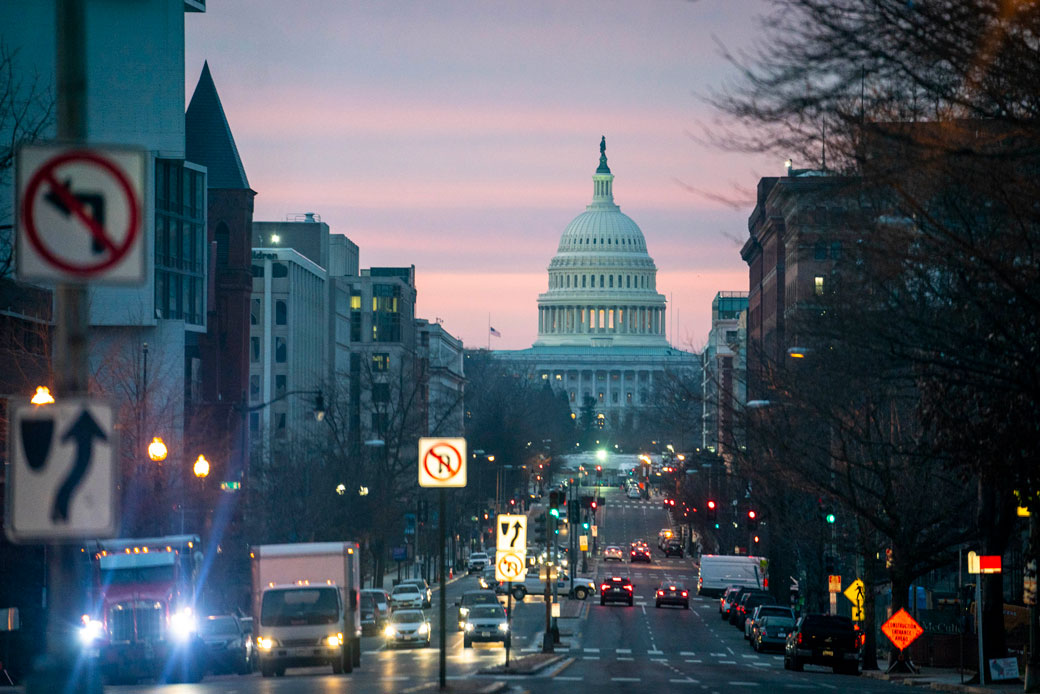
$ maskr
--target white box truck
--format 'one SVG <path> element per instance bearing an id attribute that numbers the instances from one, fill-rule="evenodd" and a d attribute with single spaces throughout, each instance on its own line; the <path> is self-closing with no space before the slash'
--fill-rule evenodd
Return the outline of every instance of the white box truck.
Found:
<path id="1" fill-rule="evenodd" d="M 713 597 L 720 597 L 728 586 L 767 588 L 768 584 L 766 571 L 767 561 L 762 557 L 742 555 L 701 555 L 698 583 L 698 594 Z"/>
<path id="2" fill-rule="evenodd" d="M 330 664 L 334 673 L 352 672 L 353 668 L 360 665 L 361 643 L 359 545 L 353 542 L 324 542 L 254 546 L 251 550 L 254 628 L 260 670 L 264 677 L 282 676 L 288 668 Z"/>

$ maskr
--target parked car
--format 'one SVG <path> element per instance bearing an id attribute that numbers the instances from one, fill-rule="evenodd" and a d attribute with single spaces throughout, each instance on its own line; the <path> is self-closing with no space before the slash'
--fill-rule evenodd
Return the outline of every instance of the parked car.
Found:
<path id="1" fill-rule="evenodd" d="M 471 574 L 482 570 L 491 563 L 489 556 L 486 552 L 472 552 L 469 556 L 467 561 L 468 573 Z"/>
<path id="2" fill-rule="evenodd" d="M 374 595 L 360 591 L 360 607 L 362 635 L 369 635 L 378 634 L 381 622 L 384 620 L 383 615 L 379 609 L 377 600 Z"/>
<path id="3" fill-rule="evenodd" d="M 242 675 L 249 674 L 252 670 L 250 642 L 237 617 L 230 615 L 211 615 L 199 623 L 199 636 L 205 648 L 206 671 L 216 674 L 236 673 Z"/>
<path id="4" fill-rule="evenodd" d="M 756 593 L 744 594 L 738 603 L 735 619 L 731 613 L 731 623 L 740 631 L 746 634 L 745 628 L 747 621 L 756 607 L 764 604 L 775 605 L 776 601 L 774 597 L 767 593 Z"/>
<path id="5" fill-rule="evenodd" d="M 426 581 L 421 578 L 414 578 L 412 579 L 405 579 L 401 581 L 399 585 L 404 584 L 416 585 L 423 597 L 422 608 L 429 608 L 432 603 L 432 590 Z"/>
<path id="6" fill-rule="evenodd" d="M 763 603 L 754 607 L 751 611 L 750 615 L 745 621 L 745 639 L 751 641 L 754 629 L 759 619 L 769 615 L 785 616 L 794 619 L 793 608 L 778 605 L 774 603 Z"/>
<path id="7" fill-rule="evenodd" d="M 772 649 L 784 650 L 787 634 L 794 630 L 796 621 L 793 617 L 771 615 L 769 616 L 759 617 L 756 621 L 751 643 L 753 649 L 760 652 Z"/>
<path id="8" fill-rule="evenodd" d="M 431 625 L 421 610 L 409 609 L 402 609 L 394 612 L 384 630 L 384 636 L 388 648 L 404 644 L 417 644 L 428 648 L 431 638 Z"/>
<path id="9" fill-rule="evenodd" d="M 662 548 L 666 557 L 672 556 L 676 556 L 683 559 L 684 552 L 682 543 L 677 539 L 671 539 Z"/>
<path id="10" fill-rule="evenodd" d="M 489 605 L 500 606 L 497 596 L 493 593 L 483 590 L 477 590 L 475 591 L 466 591 L 455 603 L 458 608 L 457 620 L 460 630 L 463 629 L 469 612 L 475 607 L 481 605 Z"/>
<path id="11" fill-rule="evenodd" d="M 389 617 L 391 610 L 390 594 L 385 590 L 378 588 L 370 588 L 360 590 L 360 594 L 370 594 L 375 598 L 377 606 L 380 612 L 383 623 L 379 624 L 381 629 L 385 625 L 385 622 Z"/>
<path id="12" fill-rule="evenodd" d="M 743 627 L 743 614 L 741 611 L 741 605 L 751 595 L 760 595 L 765 596 L 769 595 L 765 590 L 757 589 L 741 588 L 735 595 L 729 614 L 728 620 L 731 625 L 738 626 L 742 631 Z"/>
<path id="13" fill-rule="evenodd" d="M 787 634 L 785 645 L 784 668 L 800 672 L 805 664 L 830 666 L 836 674 L 840 672 L 859 676 L 860 670 L 861 649 L 865 640 L 865 634 L 847 617 L 817 614 L 808 614 L 798 620 L 793 631 Z"/>
<path id="14" fill-rule="evenodd" d="M 728 621 L 729 612 L 734 601 L 734 598 L 739 589 L 737 586 L 731 586 L 726 588 L 720 600 L 719 607 L 720 618 L 725 621 Z"/>
<path id="15" fill-rule="evenodd" d="M 506 612 L 499 604 L 493 605 L 475 605 L 468 613 L 462 626 L 464 633 L 463 642 L 464 648 L 471 648 L 474 641 L 485 642 L 500 641 L 508 648 L 511 644 L 511 637 Z"/>

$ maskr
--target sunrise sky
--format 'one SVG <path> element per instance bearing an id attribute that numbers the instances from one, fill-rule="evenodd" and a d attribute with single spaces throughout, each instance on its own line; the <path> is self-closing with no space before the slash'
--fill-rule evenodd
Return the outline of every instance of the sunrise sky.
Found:
<path id="1" fill-rule="evenodd" d="M 590 202 L 600 136 L 606 135 L 616 203 L 640 225 L 659 270 L 658 288 L 669 300 L 669 338 L 676 346 L 700 350 L 710 328 L 710 302 L 717 290 L 747 290 L 747 270 L 737 252 L 746 236 L 751 192 L 761 176 L 781 173 L 783 164 L 725 152 L 701 143 L 702 127 L 714 117 L 702 97 L 736 75 L 720 56 L 719 43 L 733 50 L 749 47 L 759 31 L 756 21 L 764 0 L 647 1 L 551 0 L 496 2 L 472 0 L 337 2 L 330 0 L 212 0 L 205 14 L 186 14 L 186 91 L 189 98 L 207 59 L 256 199 L 255 220 L 280 220 L 293 213 L 313 212 L 361 247 L 361 266 L 416 265 L 419 317 L 438 319 L 469 347 L 486 346 L 488 318 L 503 337 L 492 339 L 492 348 L 525 348 L 536 338 L 536 295 L 547 288 L 546 270 L 564 228 Z M 743 203 L 734 209 L 712 199 L 717 194 Z"/>

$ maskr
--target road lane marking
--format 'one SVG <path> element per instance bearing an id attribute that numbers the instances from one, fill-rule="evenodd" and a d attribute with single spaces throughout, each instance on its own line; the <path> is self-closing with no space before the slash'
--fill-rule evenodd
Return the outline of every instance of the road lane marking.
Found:
<path id="1" fill-rule="evenodd" d="M 635 658 L 624 656 L 619 656 L 614 659 L 617 661 L 633 661 L 634 659 Z"/>
<path id="2" fill-rule="evenodd" d="M 730 660 L 722 660 L 718 661 L 719 664 L 723 664 L 736 665 L 736 661 Z"/>
<path id="3" fill-rule="evenodd" d="M 696 655 L 696 653 L 694 652 L 685 651 L 681 651 L 679 656 L 687 657 L 691 657 Z"/>
<path id="4" fill-rule="evenodd" d="M 599 653 L 600 649 L 596 648 L 592 648 L 586 647 L 585 649 L 584 647 L 584 652 L 589 653 Z"/>
<path id="5" fill-rule="evenodd" d="M 704 660 L 700 659 L 688 659 L 684 661 L 684 662 L 692 664 L 702 664 Z"/>
<path id="6" fill-rule="evenodd" d="M 673 678 L 669 679 L 669 683 L 680 683 L 699 684 L 698 680 L 687 678 Z"/>
<path id="7" fill-rule="evenodd" d="M 627 677 L 612 677 L 610 681 L 617 682 L 641 682 L 641 678 Z"/>
<path id="8" fill-rule="evenodd" d="M 732 648 L 727 646 L 727 651 L 728 651 L 730 655 L 735 655 L 735 653 L 732 649 Z"/>
<path id="9" fill-rule="evenodd" d="M 619 654 L 630 654 L 632 653 L 632 649 L 622 649 L 620 648 L 615 651 Z"/>
<path id="10" fill-rule="evenodd" d="M 737 687 L 756 687 L 760 686 L 758 682 L 735 681 L 727 682 L 728 686 Z"/>
<path id="11" fill-rule="evenodd" d="M 655 649 L 651 650 L 649 650 L 648 653 L 650 655 L 658 655 L 663 654 L 663 651 Z"/>
<path id="12" fill-rule="evenodd" d="M 581 676 L 564 676 L 560 675 L 553 678 L 554 680 L 565 681 L 583 681 L 585 678 Z"/>

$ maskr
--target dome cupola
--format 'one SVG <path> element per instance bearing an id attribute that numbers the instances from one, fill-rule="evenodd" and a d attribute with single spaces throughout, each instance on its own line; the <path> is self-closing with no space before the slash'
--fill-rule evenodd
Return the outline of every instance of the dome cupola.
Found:
<path id="1" fill-rule="evenodd" d="M 557 252 L 548 266 L 549 280 L 548 291 L 539 295 L 539 336 L 534 346 L 567 345 L 592 346 L 666 346 L 665 317 L 665 297 L 656 291 L 656 266 L 647 252 L 645 240 L 637 224 L 620 210 L 613 197 L 613 176 L 607 162 L 605 136 L 601 139 L 599 165 L 593 176 L 593 198 L 587 209 L 568 224 L 561 237 Z"/>

